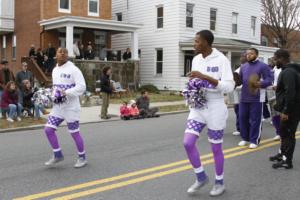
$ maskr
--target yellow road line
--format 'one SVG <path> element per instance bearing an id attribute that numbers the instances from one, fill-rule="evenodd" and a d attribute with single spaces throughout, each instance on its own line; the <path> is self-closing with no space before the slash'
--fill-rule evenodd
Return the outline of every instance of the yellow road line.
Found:
<path id="1" fill-rule="evenodd" d="M 129 173 L 116 176 L 112 177 L 88 182 L 81 184 L 76 185 L 62 188 L 49 191 L 31 195 L 13 199 L 16 200 L 33 200 L 63 193 L 70 192 L 81 189 L 98 185 L 115 181 L 132 177 L 161 170 L 189 163 L 189 161 L 187 160 L 182 160 L 180 161 L 171 163 L 141 170 Z M 235 148 L 231 148 L 224 150 L 224 154 L 239 150 L 245 149 L 248 147 L 233 147 Z M 212 153 L 201 156 L 201 159 L 211 158 L 213 156 Z M 272 139 L 268 139 L 261 141 L 261 144 L 264 144 L 274 140 Z M 300 134 L 300 132 L 297 132 L 297 134 Z"/>
<path id="2" fill-rule="evenodd" d="M 98 193 L 114 189 L 119 188 L 138 183 L 147 181 L 148 180 L 154 179 L 168 175 L 177 173 L 191 169 L 192 169 L 192 165 L 187 165 L 173 169 L 161 172 L 152 174 L 146 176 L 140 177 L 125 181 L 105 186 L 100 187 L 93 189 L 80 192 L 55 198 L 51 200 L 69 200 L 87 196 Z M 278 140 L 277 142 L 273 142 L 263 145 L 262 145 L 255 149 L 248 149 L 230 154 L 225 156 L 226 159 L 238 156 L 257 151 L 273 146 L 279 144 Z M 203 165 L 205 165 L 213 163 L 215 161 L 212 159 L 210 159 L 203 162 L 202 161 Z M 300 139 L 300 135 L 295 138 Z"/>

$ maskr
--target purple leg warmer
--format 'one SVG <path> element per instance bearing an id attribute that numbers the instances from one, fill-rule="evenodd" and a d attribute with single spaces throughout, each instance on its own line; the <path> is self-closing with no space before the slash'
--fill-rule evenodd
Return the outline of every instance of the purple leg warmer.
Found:
<path id="1" fill-rule="evenodd" d="M 74 132 L 76 133 L 71 133 L 72 137 L 73 138 L 77 148 L 78 152 L 78 156 L 83 158 L 85 159 L 84 143 L 82 138 L 79 132 Z"/>
<path id="2" fill-rule="evenodd" d="M 215 182 L 217 184 L 223 184 L 223 180 L 224 166 L 224 156 L 222 148 L 222 143 L 218 143 L 220 144 L 211 144 L 212 151 L 214 156 L 215 166 L 216 179 Z"/>
<path id="3" fill-rule="evenodd" d="M 44 130 L 50 144 L 53 150 L 55 157 L 61 157 L 63 156 L 58 142 L 57 136 L 55 132 L 56 130 L 52 128 L 48 127 L 44 127 L 46 128 Z"/>
<path id="4" fill-rule="evenodd" d="M 200 159 L 198 150 L 196 146 L 196 142 L 198 138 L 198 136 L 193 134 L 187 133 L 184 136 L 184 141 L 183 141 L 186 152 L 191 164 L 192 164 L 193 167 L 197 177 L 197 179 L 199 182 L 204 181 L 207 177 L 201 165 L 201 161 Z"/>

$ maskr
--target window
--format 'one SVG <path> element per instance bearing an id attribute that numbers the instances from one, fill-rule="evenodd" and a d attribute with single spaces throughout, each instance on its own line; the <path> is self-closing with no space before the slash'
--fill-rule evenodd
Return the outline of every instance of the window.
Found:
<path id="1" fill-rule="evenodd" d="M 15 60 L 16 60 L 16 35 L 13 35 L 12 42 L 12 59 Z"/>
<path id="2" fill-rule="evenodd" d="M 88 15 L 91 16 L 99 16 L 99 0 L 88 0 Z"/>
<path id="3" fill-rule="evenodd" d="M 194 4 L 187 3 L 186 6 L 186 27 L 193 28 L 193 14 Z"/>
<path id="4" fill-rule="evenodd" d="M 252 35 L 255 36 L 256 34 L 256 17 L 252 16 L 251 19 L 251 27 Z"/>
<path id="5" fill-rule="evenodd" d="M 210 30 L 215 31 L 216 29 L 217 12 L 217 9 L 211 8 L 210 11 Z"/>
<path id="6" fill-rule="evenodd" d="M 158 28 L 163 28 L 163 13 L 164 15 L 163 11 L 163 7 L 161 6 L 159 7 L 157 7 L 157 28 L 160 29 Z"/>
<path id="7" fill-rule="evenodd" d="M 232 15 L 232 32 L 233 34 L 237 34 L 238 32 L 238 13 L 233 12 Z"/>
<path id="8" fill-rule="evenodd" d="M 71 13 L 71 0 L 58 0 L 59 2 L 59 12 L 70 13 Z"/>
<path id="9" fill-rule="evenodd" d="M 4 34 L 2 37 L 2 44 L 1 49 L 2 47 L 1 52 L 1 59 L 5 59 L 6 55 L 6 37 Z"/>
<path id="10" fill-rule="evenodd" d="M 123 21 L 122 18 L 122 13 L 116 13 L 117 21 Z"/>
<path id="11" fill-rule="evenodd" d="M 156 74 L 158 75 L 162 75 L 163 71 L 163 49 L 156 49 Z"/>
<path id="12" fill-rule="evenodd" d="M 264 46 L 268 46 L 268 40 L 266 36 L 262 36 L 261 39 L 261 45 Z"/>

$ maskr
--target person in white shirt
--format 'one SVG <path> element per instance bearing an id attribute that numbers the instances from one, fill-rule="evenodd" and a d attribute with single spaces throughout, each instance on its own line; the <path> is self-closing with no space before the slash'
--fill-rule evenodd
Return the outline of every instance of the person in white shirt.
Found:
<path id="1" fill-rule="evenodd" d="M 50 144 L 54 152 L 54 156 L 50 160 L 45 163 L 46 166 L 50 166 L 55 164 L 65 159 L 60 148 L 56 134 L 56 130 L 61 123 L 66 120 L 69 132 L 73 138 L 78 150 L 78 158 L 76 164 L 73 166 L 76 168 L 84 167 L 87 163 L 84 148 L 84 143 L 79 131 L 80 108 L 79 97 L 81 95 L 85 92 L 86 88 L 86 83 L 81 71 L 75 66 L 72 62 L 68 61 L 68 53 L 67 49 L 63 48 L 59 48 L 56 54 L 57 64 L 52 73 L 53 85 L 53 99 L 54 103 L 53 108 L 49 116 L 44 130 Z"/>
<path id="2" fill-rule="evenodd" d="M 206 125 L 208 128 L 208 140 L 211 144 L 211 148 L 214 156 L 215 164 L 215 183 L 213 188 L 210 192 L 210 196 L 217 196 L 222 194 L 225 190 L 223 181 L 224 161 L 224 156 L 222 146 L 224 130 L 226 126 L 226 122 L 228 115 L 227 107 L 224 101 L 224 93 L 232 92 L 234 88 L 235 84 L 229 60 L 221 52 L 211 47 L 214 40 L 214 36 L 210 30 L 204 30 L 196 33 L 194 47 L 198 55 L 194 57 L 192 64 L 192 70 L 188 75 L 190 82 L 198 79 L 208 83 L 205 85 L 206 94 L 205 92 L 206 105 L 202 108 L 191 107 L 187 122 L 183 143 L 188 157 L 194 169 L 197 178 L 195 183 L 186 191 L 190 194 L 197 192 L 201 187 L 208 183 L 208 178 L 203 169 L 196 145 L 199 135 Z"/>
<path id="3" fill-rule="evenodd" d="M 73 45 L 73 53 L 76 59 L 80 59 L 80 52 L 78 44 L 78 41 L 75 41 Z"/>
<path id="4" fill-rule="evenodd" d="M 273 60 L 272 59 L 270 65 L 272 68 L 272 72 L 274 75 L 274 80 L 272 86 L 269 86 L 267 89 L 267 95 L 268 97 L 271 110 L 272 120 L 272 124 L 274 127 L 276 131 L 276 136 L 272 139 L 276 141 L 280 140 L 280 113 L 274 110 L 273 106 L 275 105 L 276 101 L 275 91 L 276 91 L 279 74 L 281 73 L 281 68 L 278 68 L 273 62 Z"/>
<path id="5" fill-rule="evenodd" d="M 233 92 L 229 94 L 228 95 L 233 97 L 234 109 L 234 110 L 236 117 L 236 132 L 235 130 L 232 134 L 236 136 L 240 135 L 239 117 L 239 107 L 241 91 L 241 85 L 236 85 L 236 86 Z M 247 62 L 246 54 L 245 52 L 241 54 L 240 59 L 241 65 L 242 65 Z M 235 70 L 235 72 L 239 79 L 240 66 Z M 240 80 L 239 81 L 240 83 Z"/>

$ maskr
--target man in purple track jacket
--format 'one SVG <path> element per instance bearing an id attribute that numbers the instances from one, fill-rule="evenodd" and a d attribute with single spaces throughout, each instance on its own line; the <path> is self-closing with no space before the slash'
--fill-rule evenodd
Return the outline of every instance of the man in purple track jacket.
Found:
<path id="1" fill-rule="evenodd" d="M 239 146 L 244 146 L 250 143 L 249 148 L 253 149 L 257 147 L 260 141 L 262 120 L 263 103 L 265 100 L 265 88 L 271 85 L 273 80 L 270 68 L 269 69 L 268 65 L 258 60 L 258 50 L 254 48 L 247 49 L 247 60 L 248 62 L 241 66 L 240 73 L 240 77 L 243 85 L 242 87 L 240 103 L 239 112 L 239 118 L 242 141 L 239 144 Z"/>

